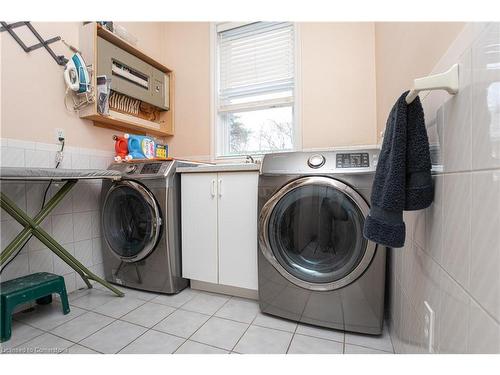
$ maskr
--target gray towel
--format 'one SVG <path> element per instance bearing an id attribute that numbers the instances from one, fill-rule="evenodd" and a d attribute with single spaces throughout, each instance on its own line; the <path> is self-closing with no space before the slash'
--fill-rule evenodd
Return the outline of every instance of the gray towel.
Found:
<path id="1" fill-rule="evenodd" d="M 372 190 L 370 213 L 364 225 L 364 237 L 372 241 L 390 247 L 403 247 L 405 240 L 405 225 L 402 219 L 403 210 L 417 210 L 427 208 L 433 201 L 433 186 L 431 172 L 431 164 L 429 146 L 425 125 L 423 109 L 419 97 L 409 104 L 404 100 L 409 92 L 404 92 L 393 107 L 388 118 L 383 142 Z"/>

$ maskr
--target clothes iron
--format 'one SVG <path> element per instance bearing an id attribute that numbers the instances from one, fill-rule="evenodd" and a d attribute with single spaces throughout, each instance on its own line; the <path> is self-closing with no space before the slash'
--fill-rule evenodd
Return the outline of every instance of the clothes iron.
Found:
<path id="1" fill-rule="evenodd" d="M 79 53 L 75 53 L 72 57 L 68 62 L 65 67 L 64 73 L 64 77 L 67 87 L 73 91 L 77 93 L 84 93 L 89 91 L 90 86 L 90 82 L 89 73 L 85 62 L 82 57 Z"/>

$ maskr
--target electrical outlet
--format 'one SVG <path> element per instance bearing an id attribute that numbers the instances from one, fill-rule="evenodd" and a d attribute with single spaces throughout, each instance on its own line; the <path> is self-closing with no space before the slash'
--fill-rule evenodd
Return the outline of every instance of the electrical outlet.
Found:
<path id="1" fill-rule="evenodd" d="M 424 317 L 424 335 L 427 341 L 428 350 L 429 354 L 434 352 L 435 325 L 435 314 L 429 303 L 426 301 L 424 301 L 425 314 Z"/>
<path id="2" fill-rule="evenodd" d="M 61 137 L 63 139 L 65 138 L 65 134 L 64 129 L 60 128 L 55 128 L 55 137 L 57 142 L 62 142 L 60 141 Z"/>

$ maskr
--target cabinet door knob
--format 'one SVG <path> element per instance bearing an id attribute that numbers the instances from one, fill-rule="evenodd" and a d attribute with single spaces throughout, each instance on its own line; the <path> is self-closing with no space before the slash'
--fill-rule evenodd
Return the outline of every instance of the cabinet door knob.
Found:
<path id="1" fill-rule="evenodd" d="M 216 184 L 215 179 L 212 179 L 211 184 L 211 194 L 212 198 L 214 198 L 216 194 L 215 189 L 216 189 L 215 184 Z"/>
<path id="2" fill-rule="evenodd" d="M 219 179 L 218 182 L 218 193 L 219 197 L 222 197 L 222 179 Z"/>

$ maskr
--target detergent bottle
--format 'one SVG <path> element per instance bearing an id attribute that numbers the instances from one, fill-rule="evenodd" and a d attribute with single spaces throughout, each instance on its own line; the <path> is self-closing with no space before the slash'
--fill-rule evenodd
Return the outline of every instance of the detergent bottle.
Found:
<path id="1" fill-rule="evenodd" d="M 128 152 L 132 159 L 151 159 L 155 157 L 155 145 L 154 141 L 150 137 L 138 135 L 132 135 L 128 134 Z"/>
<path id="2" fill-rule="evenodd" d="M 113 136 L 113 140 L 115 141 L 115 161 L 120 162 L 124 160 L 128 160 L 130 159 L 128 151 L 128 136 L 126 133 L 124 136 L 120 136 L 116 135 Z"/>

